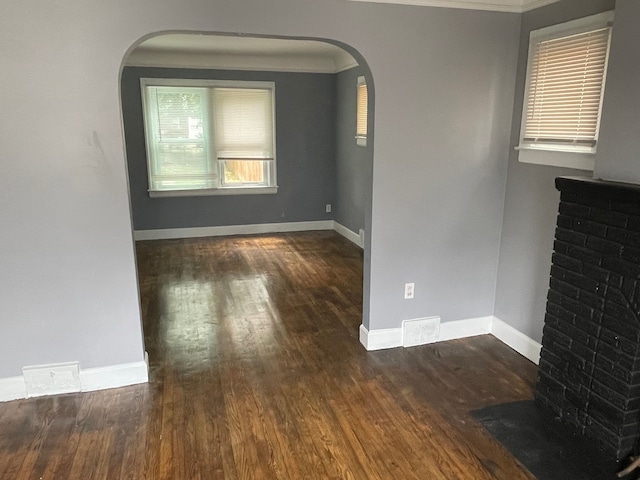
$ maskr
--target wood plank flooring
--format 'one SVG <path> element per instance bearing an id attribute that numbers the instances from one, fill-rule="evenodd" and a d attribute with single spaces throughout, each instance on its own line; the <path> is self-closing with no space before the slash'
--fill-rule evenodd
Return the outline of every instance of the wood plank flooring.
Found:
<path id="1" fill-rule="evenodd" d="M 134 479 L 187 480 L 202 479 L 419 479 L 530 480 L 534 478 L 469 416 L 469 411 L 483 406 L 532 398 L 536 367 L 489 335 L 419 347 L 366 352 L 358 341 L 362 296 L 362 251 L 331 231 L 294 234 L 140 242 L 137 251 L 146 346 L 150 359 L 150 384 L 103 391 L 0 403 L 0 480 Z"/>

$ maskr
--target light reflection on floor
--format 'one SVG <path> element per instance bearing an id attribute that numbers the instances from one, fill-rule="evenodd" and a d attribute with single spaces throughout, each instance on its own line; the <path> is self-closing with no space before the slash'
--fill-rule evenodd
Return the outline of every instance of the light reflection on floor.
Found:
<path id="1" fill-rule="evenodd" d="M 273 343 L 275 332 L 279 324 L 278 314 L 274 309 L 275 302 L 269 299 L 269 276 L 262 274 L 248 276 L 236 275 L 222 279 L 180 279 L 174 278 L 166 281 L 160 292 L 159 299 L 162 315 L 160 324 L 167 354 L 183 364 L 188 363 L 195 367 L 194 362 L 195 358 L 201 359 L 202 367 L 210 366 L 209 361 L 216 357 L 216 346 L 220 342 L 232 342 L 240 356 L 246 356 L 256 344 L 268 345 Z"/>

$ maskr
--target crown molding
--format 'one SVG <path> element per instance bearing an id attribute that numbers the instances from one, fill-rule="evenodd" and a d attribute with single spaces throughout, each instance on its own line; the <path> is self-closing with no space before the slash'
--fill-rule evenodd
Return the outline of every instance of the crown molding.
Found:
<path id="1" fill-rule="evenodd" d="M 337 73 L 357 66 L 357 62 L 346 52 L 342 55 L 331 58 L 327 56 L 277 55 L 244 55 L 201 53 L 185 53 L 167 52 L 139 49 L 133 51 L 127 60 L 126 66 L 145 67 L 182 68 L 231 70 L 294 72 L 301 73 Z"/>
<path id="2" fill-rule="evenodd" d="M 521 13 L 560 1 L 561 0 L 347 0 L 349 1 L 373 3 L 382 3 L 435 7 L 480 10 L 506 12 Z"/>

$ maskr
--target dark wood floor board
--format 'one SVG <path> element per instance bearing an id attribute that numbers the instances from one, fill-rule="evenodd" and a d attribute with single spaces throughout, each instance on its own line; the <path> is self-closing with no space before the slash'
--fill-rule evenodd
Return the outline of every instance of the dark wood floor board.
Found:
<path id="1" fill-rule="evenodd" d="M 138 242 L 137 255 L 145 345 L 150 361 L 150 384 L 93 392 L 0 403 L 0 479 L 5 480 L 213 480 L 297 480 L 301 479 L 380 480 L 533 480 L 531 475 L 469 415 L 470 410 L 532 397 L 536 367 L 490 335 L 410 348 L 368 352 L 359 344 L 359 328 L 362 318 L 362 251 L 333 232 L 301 233 Z"/>

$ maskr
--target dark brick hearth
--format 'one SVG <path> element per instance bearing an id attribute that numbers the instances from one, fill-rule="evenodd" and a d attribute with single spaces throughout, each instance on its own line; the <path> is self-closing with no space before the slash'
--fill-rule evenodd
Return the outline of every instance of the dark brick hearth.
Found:
<path id="1" fill-rule="evenodd" d="M 535 400 L 546 410 L 571 429 L 592 439 L 602 449 L 618 461 L 637 448 L 640 422 L 640 186 L 613 183 L 584 178 L 562 177 L 556 180 L 556 187 L 561 193 L 540 364 Z"/>

